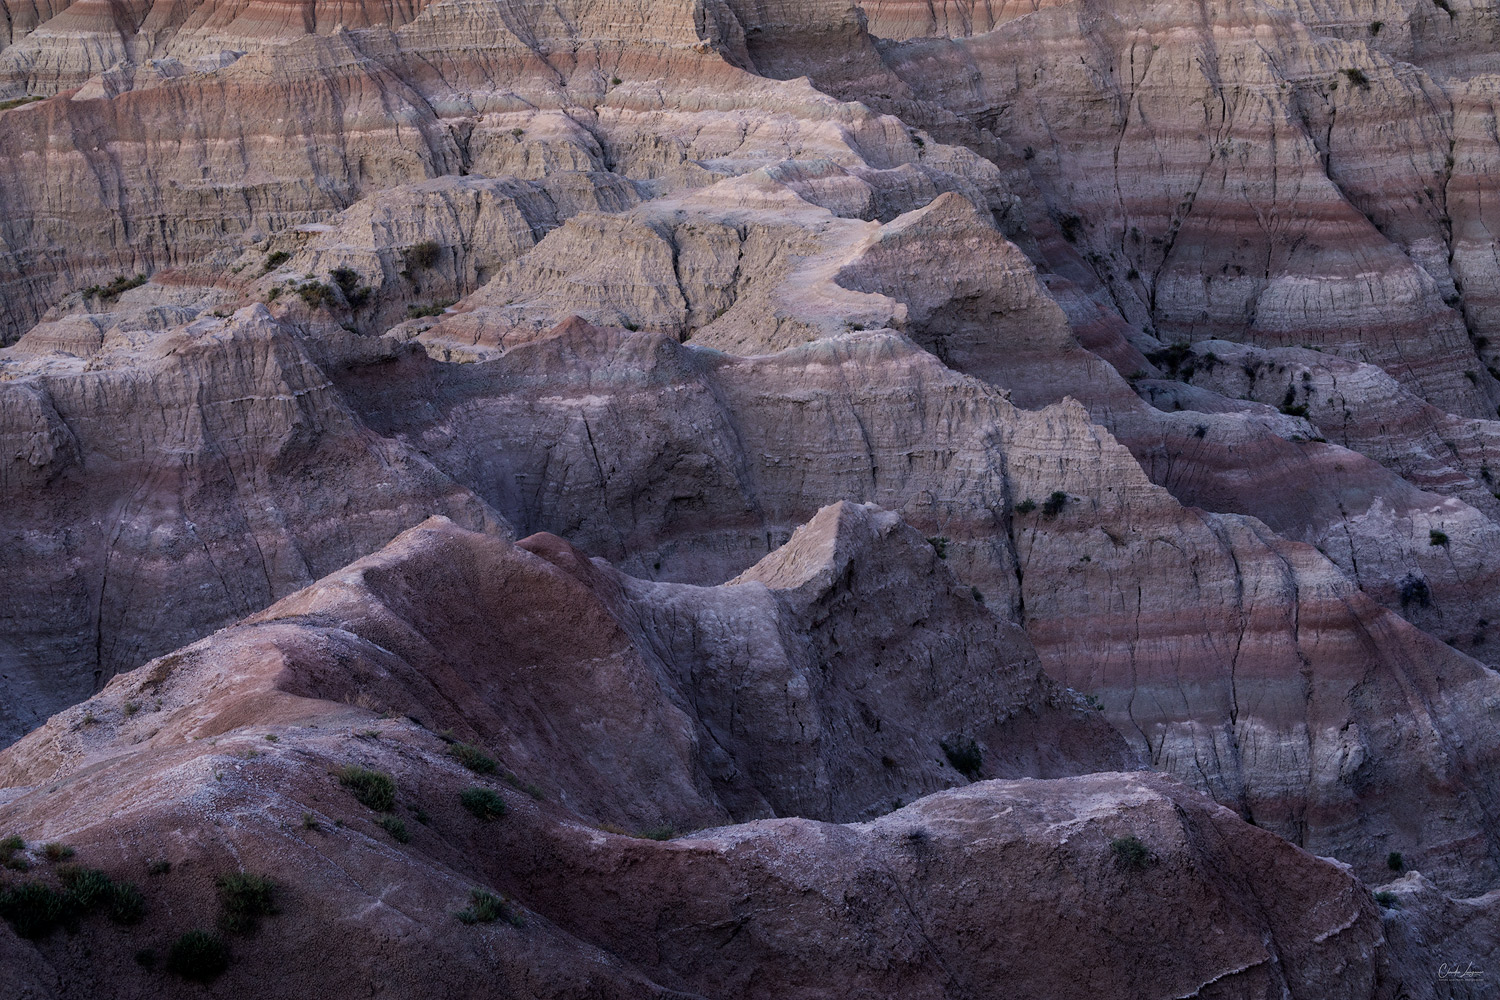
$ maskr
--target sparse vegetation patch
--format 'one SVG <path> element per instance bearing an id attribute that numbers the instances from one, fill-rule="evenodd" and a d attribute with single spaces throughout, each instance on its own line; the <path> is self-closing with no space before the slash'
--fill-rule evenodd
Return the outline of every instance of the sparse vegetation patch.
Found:
<path id="1" fill-rule="evenodd" d="M 280 912 L 277 900 L 279 890 L 275 882 L 264 876 L 241 872 L 221 876 L 215 881 L 220 905 L 220 924 L 226 932 L 252 934 L 257 927 L 259 918 L 274 915 Z"/>
<path id="2" fill-rule="evenodd" d="M 425 240 L 406 249 L 403 254 L 403 262 L 408 269 L 431 269 L 438 261 L 441 254 L 441 247 L 435 240 Z"/>
<path id="3" fill-rule="evenodd" d="M 454 915 L 462 922 L 471 925 L 478 923 L 491 923 L 502 920 L 518 928 L 524 925 L 522 918 L 509 904 L 507 900 L 483 889 L 474 888 L 470 893 L 470 906 Z"/>
<path id="4" fill-rule="evenodd" d="M 133 277 L 125 276 L 118 276 L 107 284 L 102 286 L 98 285 L 90 286 L 83 291 L 86 297 L 97 297 L 106 302 L 111 302 L 117 299 L 125 292 L 145 284 L 148 280 L 146 275 L 139 274 Z"/>
<path id="5" fill-rule="evenodd" d="M 469 812 L 477 818 L 486 821 L 504 816 L 507 811 L 507 807 L 502 797 L 492 790 L 476 786 L 465 789 L 460 795 L 460 804 Z"/>
<path id="6" fill-rule="evenodd" d="M 454 743 L 448 747 L 448 754 L 468 769 L 476 773 L 487 774 L 495 772 L 497 765 L 495 760 L 483 752 L 478 746 L 464 743 Z"/>
<path id="7" fill-rule="evenodd" d="M 1111 851 L 1117 867 L 1127 871 L 1139 871 L 1147 869 L 1154 864 L 1156 859 L 1145 843 L 1132 834 L 1115 838 L 1111 842 Z"/>
<path id="8" fill-rule="evenodd" d="M 410 842 L 411 836 L 405 823 L 401 818 L 391 815 L 380 817 L 378 823 L 396 842 L 404 844 Z"/>
<path id="9" fill-rule="evenodd" d="M 231 955 L 227 943 L 217 934 L 204 930 L 194 930 L 186 933 L 175 940 L 169 949 L 166 961 L 167 970 L 189 981 L 206 984 L 211 982 L 228 969 Z"/>
<path id="10" fill-rule="evenodd" d="M 981 749 L 973 739 L 964 735 L 958 735 L 940 742 L 940 747 L 952 767 L 970 780 L 977 780 L 981 773 L 983 762 Z"/>
<path id="11" fill-rule="evenodd" d="M 10 886 L 0 893 L 0 914 L 19 936 L 33 940 L 45 937 L 59 926 L 75 927 L 82 918 L 94 914 L 100 914 L 119 924 L 128 925 L 139 922 L 145 914 L 145 899 L 135 884 L 116 882 L 100 870 L 69 867 L 58 869 L 60 887 L 33 880 Z"/>
<path id="12" fill-rule="evenodd" d="M 393 778 L 388 774 L 354 765 L 350 765 L 341 769 L 338 773 L 340 784 L 349 789 L 358 801 L 369 808 L 379 812 L 388 812 L 395 808 L 396 784 Z"/>

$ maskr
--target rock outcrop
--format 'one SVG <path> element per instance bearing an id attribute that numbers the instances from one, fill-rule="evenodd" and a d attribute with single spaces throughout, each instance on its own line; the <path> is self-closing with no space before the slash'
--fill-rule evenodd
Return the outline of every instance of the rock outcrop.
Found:
<path id="1" fill-rule="evenodd" d="M 1203 989 L 1313 997 L 1371 995 L 1379 968 L 1380 923 L 1370 894 L 1339 867 L 1306 854 L 1162 777 L 1138 771 L 1046 780 L 981 781 L 941 792 L 857 826 L 780 818 L 643 839 L 608 830 L 607 816 L 629 821 L 664 808 L 692 827 L 720 809 L 694 736 L 719 707 L 732 713 L 736 742 L 713 750 L 753 767 L 745 776 L 769 801 L 804 796 L 806 778 L 742 754 L 790 735 L 784 708 L 758 707 L 754 639 L 806 644 L 832 660 L 811 691 L 827 719 L 823 750 L 848 753 L 877 736 L 892 750 L 910 733 L 930 743 L 947 724 L 991 725 L 991 703 L 961 697 L 974 666 L 1023 691 L 1023 712 L 1047 689 L 1018 636 L 956 589 L 935 558 L 897 601 L 888 575 L 921 540 L 886 512 L 846 505 L 828 510 L 744 578 L 706 594 L 684 586 L 632 595 L 634 584 L 548 535 L 513 544 L 434 521 L 240 625 L 116 679 L 99 695 L 0 753 L 0 825 L 31 842 L 67 843 L 84 863 L 144 885 L 144 919 L 117 931 L 87 921 L 88 960 L 45 933 L 29 944 L 0 924 L 0 944 L 30 970 L 35 996 L 181 991 L 140 956 L 213 919 L 213 877 L 240 870 L 274 877 L 278 899 L 255 937 L 239 939 L 219 989 L 257 988 L 271 996 L 363 994 L 378 982 L 418 997 L 478 988 L 499 996 L 825 995 L 830 989 L 923 996 L 1051 995 L 1088 976 L 1110 997 Z M 969 645 L 960 659 L 934 658 L 921 682 L 910 666 L 855 690 L 867 704 L 851 718 L 828 712 L 851 679 L 839 659 L 909 647 L 949 607 Z M 629 606 L 683 624 L 677 644 L 734 636 L 739 649 L 673 677 L 671 651 L 632 644 Z M 1038 723 L 1083 737 L 1074 765 L 1107 762 L 1117 753 L 1096 713 L 1060 700 Z M 364 806 L 334 778 L 351 766 L 388 775 L 392 795 Z M 505 894 L 506 923 L 454 919 L 474 886 Z M 499 756 L 512 787 L 434 727 L 448 724 Z M 509 808 L 486 824 L 459 806 L 464 786 L 485 788 Z M 40 851 L 23 847 L 33 884 L 56 878 Z M 757 634 L 724 618 L 763 616 Z M 806 698 L 806 677 L 783 688 L 793 701 Z M 914 774 L 931 765 L 904 759 L 894 773 Z M 1182 901 L 1163 918 L 1157 899 Z M 926 601 L 937 617 L 911 621 Z"/>
<path id="2" fill-rule="evenodd" d="M 0 662 L 6 688 L 0 703 L 0 732 L 11 740 L 62 707 L 88 696 L 113 675 L 269 604 L 440 510 L 476 527 L 495 521 L 483 504 L 417 455 L 368 432 L 308 352 L 308 345 L 257 305 L 225 319 L 209 316 L 168 332 L 111 325 L 107 317 L 77 317 L 40 328 L 7 353 L 6 381 L 0 381 L 0 481 L 6 531 L 0 567 L 8 581 Z"/>

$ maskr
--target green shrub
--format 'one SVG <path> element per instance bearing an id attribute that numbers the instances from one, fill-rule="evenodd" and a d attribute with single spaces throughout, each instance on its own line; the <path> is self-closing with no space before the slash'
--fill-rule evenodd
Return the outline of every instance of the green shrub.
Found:
<path id="1" fill-rule="evenodd" d="M 84 290 L 85 295 L 91 297 L 98 297 L 105 302 L 115 301 L 125 292 L 145 284 L 148 279 L 144 274 L 139 274 L 134 277 L 118 276 L 105 286 L 94 285 Z"/>
<path id="2" fill-rule="evenodd" d="M 407 318 L 412 319 L 434 317 L 442 315 L 449 306 L 453 305 L 453 300 L 442 301 L 424 305 L 412 305 L 407 308 Z"/>
<path id="3" fill-rule="evenodd" d="M 224 930 L 234 933 L 253 933 L 260 917 L 275 915 L 280 912 L 277 903 L 278 885 L 267 877 L 242 872 L 221 876 L 216 881 L 221 913 L 220 923 Z"/>
<path id="4" fill-rule="evenodd" d="M 480 787 L 470 787 L 460 793 L 460 804 L 478 819 L 487 820 L 504 816 L 507 811 L 507 807 L 503 799 L 494 791 Z"/>
<path id="5" fill-rule="evenodd" d="M 1402 872 L 1405 868 L 1404 859 L 1401 852 L 1393 851 L 1388 854 L 1387 863 L 1389 869 L 1396 872 Z"/>
<path id="6" fill-rule="evenodd" d="M 1053 491 L 1042 506 L 1042 513 L 1048 517 L 1056 517 L 1063 510 L 1069 499 L 1069 495 L 1062 491 Z"/>
<path id="7" fill-rule="evenodd" d="M 0 101 L 0 111 L 5 111 L 44 100 L 44 98 L 39 96 L 28 96 L 26 97 Z"/>
<path id="8" fill-rule="evenodd" d="M 337 303 L 334 291 L 330 286 L 316 282 L 308 282 L 297 289 L 298 294 L 309 307 L 315 309 L 327 307 L 331 307 Z"/>
<path id="9" fill-rule="evenodd" d="M 1143 870 L 1151 866 L 1155 860 L 1150 849 L 1134 834 L 1112 839 L 1111 848 L 1117 866 L 1128 871 L 1136 871 Z"/>
<path id="10" fill-rule="evenodd" d="M 1399 909 L 1399 900 L 1395 893 L 1388 891 L 1382 891 L 1374 894 L 1374 899 L 1382 908 L 1389 909 Z"/>
<path id="11" fill-rule="evenodd" d="M 70 915 L 71 907 L 68 897 L 54 889 L 39 882 L 26 882 L 0 891 L 0 915 L 9 923 L 16 934 L 23 938 L 35 940 L 45 937 Z"/>
<path id="12" fill-rule="evenodd" d="M 146 899 L 134 883 L 116 883 L 110 896 L 105 910 L 106 914 L 113 922 L 124 925 L 132 925 L 138 923 L 144 918 L 146 910 Z"/>
<path id="13" fill-rule="evenodd" d="M 1038 507 L 1034 500 L 1028 498 L 1023 500 L 1015 506 L 1016 512 L 1020 514 L 1027 514 L 1033 511 Z"/>
<path id="14" fill-rule="evenodd" d="M 74 909 L 81 913 L 101 912 L 118 924 L 133 924 L 139 922 L 145 914 L 145 899 L 133 883 L 117 883 L 102 871 L 71 866 L 59 868 L 59 876 Z"/>
<path id="15" fill-rule="evenodd" d="M 1059 219 L 1059 223 L 1063 237 L 1068 243 L 1076 243 L 1083 229 L 1084 221 L 1080 216 L 1071 213 L 1062 215 Z"/>
<path id="16" fill-rule="evenodd" d="M 441 252 L 441 247 L 436 241 L 428 240 L 416 244 L 406 249 L 403 254 L 404 265 L 409 269 L 418 268 L 427 269 L 432 267 L 438 262 Z"/>
<path id="17" fill-rule="evenodd" d="M 266 274 L 281 266 L 291 259 L 291 254 L 285 251 L 278 250 L 270 253 L 265 257 L 262 274 Z"/>
<path id="18" fill-rule="evenodd" d="M 391 815 L 381 817 L 378 821 L 379 825 L 396 841 L 403 844 L 410 842 L 411 837 L 404 821 L 398 817 Z"/>
<path id="19" fill-rule="evenodd" d="M 215 933 L 203 930 L 194 930 L 184 934 L 174 941 L 169 950 L 166 961 L 167 970 L 187 980 L 205 984 L 211 982 L 228 969 L 230 954 L 227 943 Z"/>
<path id="20" fill-rule="evenodd" d="M 10 923 L 18 935 L 32 939 L 44 937 L 62 923 L 73 927 L 81 917 L 100 912 L 116 923 L 133 924 L 141 921 L 146 909 L 144 897 L 133 883 L 116 883 L 101 871 L 66 866 L 57 870 L 63 888 L 58 889 L 37 881 L 26 882 L 0 891 L 0 915 Z"/>
<path id="21" fill-rule="evenodd" d="M 338 779 L 342 785 L 350 790 L 357 800 L 369 808 L 381 812 L 388 812 L 394 809 L 396 794 L 396 783 L 389 774 L 349 764 L 338 772 Z"/>
<path id="22" fill-rule="evenodd" d="M 1370 83 L 1367 76 L 1359 68 L 1347 68 L 1342 71 L 1351 84 L 1363 89 L 1370 89 Z"/>
<path id="23" fill-rule="evenodd" d="M 43 845 L 43 854 L 49 861 L 54 863 L 67 860 L 74 856 L 75 850 L 70 846 L 59 843 L 54 842 Z"/>
<path id="24" fill-rule="evenodd" d="M 946 560 L 948 554 L 949 538 L 942 536 L 936 536 L 927 538 L 928 543 L 932 546 L 936 554 L 939 559 Z"/>
<path id="25" fill-rule="evenodd" d="M 172 866 L 170 861 L 165 859 L 157 859 L 148 863 L 147 868 L 148 874 L 155 875 L 161 875 L 170 873 Z"/>
<path id="26" fill-rule="evenodd" d="M 650 828 L 643 830 L 636 835 L 640 839 L 648 839 L 658 841 L 667 841 L 672 839 L 676 834 L 674 827 L 668 823 L 660 826 Z"/>
<path id="27" fill-rule="evenodd" d="M 1431 606 L 1431 596 L 1430 589 L 1425 580 L 1409 572 L 1398 585 L 1398 593 L 1401 605 L 1403 609 L 1414 603 L 1423 608 Z"/>
<path id="28" fill-rule="evenodd" d="M 477 746 L 464 743 L 455 743 L 448 747 L 448 754 L 470 770 L 477 773 L 486 774 L 493 773 L 497 768 L 496 761 L 485 753 Z"/>
<path id="29" fill-rule="evenodd" d="M 523 782 L 520 777 L 513 773 L 507 771 L 502 775 L 505 781 L 514 788 L 525 793 L 535 801 L 545 801 L 545 792 L 537 785 L 531 782 Z"/>
<path id="30" fill-rule="evenodd" d="M 523 926 L 523 920 L 510 906 L 507 900 L 485 890 L 475 888 L 470 891 L 470 906 L 454 915 L 464 924 L 488 923 L 503 920 L 517 927 Z"/>
<path id="31" fill-rule="evenodd" d="M 361 275 L 349 267 L 341 266 L 330 271 L 330 276 L 351 308 L 360 308 L 370 296 L 370 288 L 361 285 Z"/>
<path id="32" fill-rule="evenodd" d="M 7 855 L 16 851 L 23 850 L 25 846 L 24 839 L 17 835 L 10 835 L 0 840 L 0 854 Z"/>
<path id="33" fill-rule="evenodd" d="M 982 752 L 976 742 L 968 736 L 958 735 L 949 740 L 940 741 L 940 746 L 950 764 L 960 773 L 971 780 L 977 780 L 982 770 Z"/>
<path id="34" fill-rule="evenodd" d="M 1169 378 L 1177 379 L 1180 375 L 1183 379 L 1190 379 L 1196 369 L 1188 363 L 1194 356 L 1190 343 L 1178 342 L 1157 350 L 1146 353 L 1146 358 L 1154 365 L 1164 370 Z"/>
<path id="35" fill-rule="evenodd" d="M 1434 529 L 1429 532 L 1430 546 L 1447 546 L 1450 541 L 1449 537 L 1444 532 Z"/>

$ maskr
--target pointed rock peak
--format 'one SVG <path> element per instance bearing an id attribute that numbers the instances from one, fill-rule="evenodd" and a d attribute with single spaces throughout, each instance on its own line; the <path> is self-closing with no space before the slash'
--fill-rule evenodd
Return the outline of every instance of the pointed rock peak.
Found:
<path id="1" fill-rule="evenodd" d="M 604 331 L 579 315 L 573 315 L 559 323 L 546 334 L 548 339 L 555 338 L 575 337 L 580 338 L 595 336 Z"/>
<path id="2" fill-rule="evenodd" d="M 871 547 L 887 539 L 905 525 L 899 515 L 874 505 L 842 501 L 819 510 L 812 520 L 798 528 L 786 543 L 729 583 L 734 585 L 758 582 L 774 590 L 798 590 L 811 586 L 820 592 L 842 577 L 850 563 Z M 905 527 L 908 537 L 899 541 L 907 545 L 921 540 L 913 528 Z"/>
<path id="3" fill-rule="evenodd" d="M 902 214 L 882 229 L 882 236 L 892 236 L 915 232 L 937 231 L 947 234 L 954 228 L 989 230 L 998 234 L 990 220 L 985 217 L 974 203 L 959 193 L 950 191 L 942 194 L 921 208 Z"/>
<path id="4" fill-rule="evenodd" d="M 517 542 L 516 546 L 547 561 L 592 589 L 597 587 L 602 581 L 602 571 L 593 564 L 588 556 L 564 539 L 549 532 L 539 532 Z"/>

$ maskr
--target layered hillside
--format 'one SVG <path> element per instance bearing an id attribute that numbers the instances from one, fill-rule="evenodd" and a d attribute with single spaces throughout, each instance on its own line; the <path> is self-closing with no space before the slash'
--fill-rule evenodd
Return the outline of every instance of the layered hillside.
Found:
<path id="1" fill-rule="evenodd" d="M 173 936 L 215 922 L 214 877 L 242 869 L 278 882 L 257 934 L 237 938 L 219 990 L 351 996 L 395 988 L 423 997 L 481 988 L 496 996 L 817 996 L 848 989 L 919 996 L 967 994 L 998 978 L 1028 996 L 1054 995 L 1084 967 L 1130 997 L 1147 981 L 1184 992 L 1228 978 L 1238 990 L 1298 996 L 1367 995 L 1380 971 L 1378 908 L 1351 876 L 1155 775 L 1106 771 L 1130 762 L 1121 741 L 1094 710 L 1043 677 L 1024 638 L 960 587 L 923 538 L 889 512 L 843 504 L 823 511 L 787 544 L 730 584 L 712 588 L 632 581 L 548 534 L 513 543 L 435 519 L 247 621 L 132 672 L 4 752 L 0 777 L 12 791 L 0 819 L 32 841 L 64 843 L 116 881 L 140 880 L 145 908 L 119 928 L 91 918 L 78 929 L 86 959 L 55 930 L 5 944 L 28 997 L 142 990 L 194 993 L 130 953 L 170 956 Z M 1140 932 L 1162 883 L 1197 901 L 1172 915 L 1171 939 Z M 1038 961 L 1032 909 L 1063 904 L 1080 916 L 1061 922 Z M 475 889 L 505 900 L 502 919 L 455 919 Z M 967 782 L 1021 768 L 1088 777 Z M 873 811 L 879 820 L 840 827 L 829 820 Z M 719 825 L 784 811 L 809 817 Z M 23 847 L 39 870 L 60 868 Z M 1249 907 L 1246 889 L 1275 901 Z"/>
<path id="2" fill-rule="evenodd" d="M 117 955 L 212 916 L 211 877 L 236 866 L 283 872 L 286 996 L 322 989 L 320 929 L 346 912 L 352 948 L 337 988 L 362 993 L 368 956 L 434 993 L 474 990 L 483 948 L 507 969 L 502 995 L 989 995 L 1059 996 L 1078 982 L 1121 995 L 1466 996 L 1431 970 L 1449 958 L 1483 965 L 1500 879 L 1500 225 L 1492 225 L 1500 12 L 1474 2 L 827 0 L 0 3 L 0 710 L 0 835 L 68 842 L 118 878 L 180 853 L 186 887 L 145 882 L 148 942 L 108 929 L 81 940 Z M 70 937 L 0 941 L 37 998 L 169 988 L 161 971 L 87 972 Z M 459 807 L 455 745 L 482 747 L 543 803 L 511 794 L 505 851 L 489 853 Z M 393 847 L 327 774 L 354 763 L 395 775 L 412 847 Z M 492 928 L 452 940 L 449 914 L 475 884 L 512 896 L 546 944 Z M 1142 883 L 1192 905 L 1162 928 Z M 244 955 L 225 973 L 245 988 L 273 966 Z M 1043 934 L 1031 911 L 1040 905 L 1086 916 Z M 669 829 L 701 833 L 662 845 L 620 835 Z M 1148 987 L 1128 969 L 1171 969 Z M 1170 961 L 1149 949 L 1186 934 Z"/>

